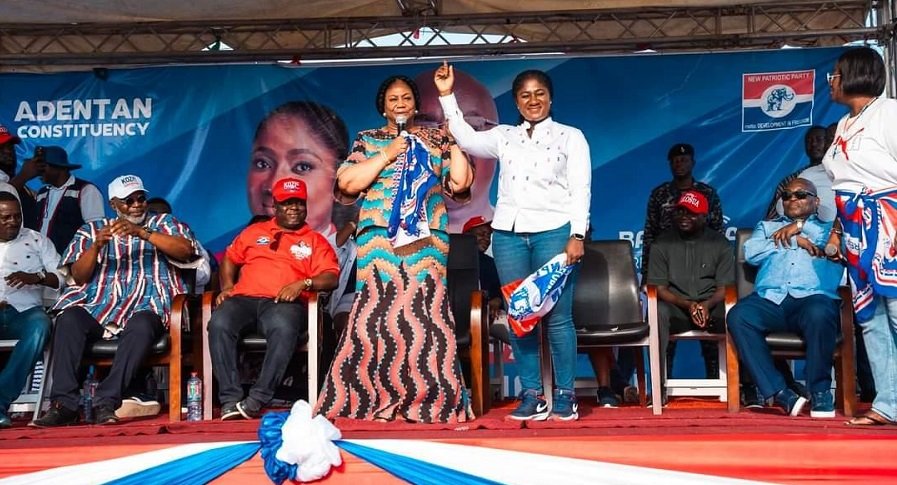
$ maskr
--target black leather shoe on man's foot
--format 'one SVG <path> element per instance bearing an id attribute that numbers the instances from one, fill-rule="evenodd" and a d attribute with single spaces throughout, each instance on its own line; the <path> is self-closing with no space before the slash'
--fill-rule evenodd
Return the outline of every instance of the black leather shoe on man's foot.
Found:
<path id="1" fill-rule="evenodd" d="M 49 409 L 39 418 L 29 423 L 29 426 L 41 428 L 50 427 L 65 426 L 77 424 L 79 416 L 77 410 L 72 410 L 65 407 L 57 401 L 51 403 Z"/>
<path id="2" fill-rule="evenodd" d="M 242 419 L 242 416 L 240 412 L 237 408 L 237 402 L 230 402 L 222 405 L 221 410 L 221 414 L 220 418 L 222 421 L 227 420 L 231 420 Z"/>
<path id="3" fill-rule="evenodd" d="M 262 406 L 261 403 L 250 397 L 243 398 L 243 400 L 236 404 L 237 409 L 243 418 L 250 420 L 259 418 Z"/>
<path id="4" fill-rule="evenodd" d="M 744 385 L 742 390 L 743 392 L 743 404 L 746 409 L 755 409 L 764 408 L 766 401 L 760 393 L 757 387 L 753 385 Z"/>
<path id="5" fill-rule="evenodd" d="M 100 425 L 111 424 L 115 424 L 119 421 L 117 415 L 116 417 L 115 411 L 112 407 L 105 405 L 99 405 L 93 407 L 93 411 L 95 418 L 95 424 Z"/>
<path id="6" fill-rule="evenodd" d="M 10 417 L 7 414 L 4 409 L 0 409 L 0 428 L 8 428 L 12 426 L 12 422 Z"/>

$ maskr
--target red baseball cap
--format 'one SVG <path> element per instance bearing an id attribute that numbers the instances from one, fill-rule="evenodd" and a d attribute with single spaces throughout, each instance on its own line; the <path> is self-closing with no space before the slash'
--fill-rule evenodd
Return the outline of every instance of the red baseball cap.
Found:
<path id="1" fill-rule="evenodd" d="M 305 182 L 298 178 L 284 178 L 275 182 L 272 189 L 272 193 L 273 197 L 276 202 L 283 202 L 287 200 L 295 198 L 303 200 L 307 200 L 307 190 Z"/>
<path id="2" fill-rule="evenodd" d="M 487 221 L 484 217 L 480 216 L 475 216 L 468 220 L 463 227 L 461 231 L 465 233 L 474 228 L 483 225 L 487 224 L 491 221 Z"/>
<path id="3" fill-rule="evenodd" d="M 10 142 L 14 144 L 18 144 L 21 140 L 18 136 L 12 135 L 6 127 L 0 124 L 0 145 L 6 144 L 6 143 Z"/>
<path id="4" fill-rule="evenodd" d="M 695 214 L 701 215 L 705 215 L 709 213 L 709 204 L 707 199 L 701 192 L 691 190 L 693 191 L 687 191 L 682 193 L 675 207 L 682 207 Z"/>

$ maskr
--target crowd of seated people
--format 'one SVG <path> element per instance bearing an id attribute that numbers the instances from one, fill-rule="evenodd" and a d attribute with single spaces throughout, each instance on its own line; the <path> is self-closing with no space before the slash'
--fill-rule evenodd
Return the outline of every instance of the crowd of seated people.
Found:
<path id="1" fill-rule="evenodd" d="M 256 418 L 273 399 L 307 321 L 303 301 L 310 292 L 335 293 L 327 307 L 333 362 L 316 409 L 329 418 L 344 417 L 386 421 L 457 422 L 474 419 L 456 356 L 445 298 L 445 262 L 448 241 L 445 199 L 468 199 L 475 175 L 467 154 L 501 162 L 500 177 L 537 177 L 527 168 L 533 140 L 553 140 L 539 149 L 558 150 L 571 175 L 590 168 L 588 148 L 577 129 L 550 121 L 551 80 L 541 71 L 525 71 L 514 80 L 513 91 L 522 122 L 475 131 L 452 93 L 454 71 L 446 63 L 432 74 L 446 124 L 441 129 L 406 119 L 422 103 L 414 81 L 399 75 L 385 80 L 376 98 L 386 126 L 361 132 L 345 163 L 333 174 L 336 196 L 351 205 L 361 196 L 360 213 L 323 233 L 306 221 L 314 203 L 303 178 L 279 177 L 269 188 L 272 210 L 241 231 L 225 251 L 217 278 L 221 285 L 209 326 L 209 344 L 223 420 Z M 874 408 L 848 423 L 865 427 L 896 423 L 895 353 L 875 337 L 887 333 L 896 290 L 867 267 L 863 251 L 892 251 L 893 240 L 857 250 L 843 241 L 882 237 L 852 225 L 846 216 L 865 207 L 889 217 L 877 193 L 855 192 L 858 186 L 882 188 L 884 181 L 839 168 L 839 157 L 876 167 L 897 151 L 897 140 L 879 126 L 897 116 L 894 100 L 880 100 L 881 82 L 858 73 L 878 72 L 880 60 L 861 48 L 845 52 L 830 78 L 833 99 L 852 109 L 833 129 L 813 125 L 804 136 L 809 165 L 783 179 L 744 248 L 746 262 L 759 268 L 754 289 L 725 314 L 725 287 L 734 283 L 735 253 L 723 233 L 722 204 L 714 187 L 694 179 L 695 149 L 679 142 L 666 153 L 673 179 L 651 190 L 645 219 L 642 284 L 656 287 L 663 381 L 670 375 L 675 351 L 668 335 L 694 329 L 731 333 L 742 367 L 745 405 L 779 407 L 785 415 L 798 416 L 809 403 L 811 418 L 835 417 L 831 388 L 832 359 L 839 337 L 839 285 L 843 284 L 845 260 L 854 285 L 857 320 L 869 350 L 871 382 L 860 387 Z M 131 398 L 146 372 L 142 367 L 153 343 L 169 328 L 173 298 L 208 283 L 215 261 L 162 199 L 150 200 L 140 177 L 122 174 L 109 184 L 105 198 L 94 184 L 70 174 L 79 167 L 60 146 L 41 147 L 16 173 L 15 137 L 0 125 L 0 269 L 0 338 L 19 340 L 0 374 L 0 428 L 12 425 L 7 412 L 47 344 L 53 351 L 49 408 L 31 426 L 52 427 L 79 423 L 81 357 L 88 344 L 103 339 L 117 339 L 119 344 L 110 369 L 98 383 L 91 413 L 98 425 L 144 414 L 153 398 Z M 470 218 L 461 230 L 476 237 L 490 320 L 504 307 L 499 287 L 532 271 L 535 260 L 564 252 L 568 265 L 580 265 L 588 227 L 589 178 L 557 194 L 533 182 L 532 190 L 545 190 L 545 199 L 533 198 L 526 185 L 502 184 L 495 213 Z M 572 383 L 576 347 L 569 314 L 575 277 L 546 321 L 557 387 L 550 407 L 542 395 L 537 342 L 529 336 L 510 337 L 524 387 L 510 420 L 578 420 L 578 406 Z M 799 333 L 806 342 L 806 386 L 795 381 L 787 362 L 773 360 L 764 336 L 779 331 Z M 247 390 L 240 387 L 237 338 L 251 328 L 269 342 L 256 382 Z M 592 355 L 600 382 L 597 403 L 608 408 L 620 405 L 609 378 L 613 354 Z M 382 194 L 391 193 L 400 167 L 428 189 L 384 208 Z M 720 365 L 715 342 L 700 346 L 708 379 L 717 375 Z M 860 121 L 870 137 L 881 137 L 882 154 L 851 141 Z M 416 367 L 420 345 L 432 346 L 440 365 Z M 571 204 L 557 227 L 555 208 L 544 204 L 553 199 Z M 45 185 L 36 194 L 24 184 L 39 175 Z M 620 351 L 614 371 L 621 372 L 631 357 Z M 105 217 L 104 199 L 116 216 Z"/>

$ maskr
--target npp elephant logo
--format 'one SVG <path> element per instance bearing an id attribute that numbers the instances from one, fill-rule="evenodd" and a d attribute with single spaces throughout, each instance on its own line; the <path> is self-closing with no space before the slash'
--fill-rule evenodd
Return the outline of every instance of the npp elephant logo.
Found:
<path id="1" fill-rule="evenodd" d="M 777 85 L 773 85 L 764 92 L 765 107 L 762 108 L 765 113 L 770 116 L 776 118 L 780 118 L 787 115 L 793 110 L 795 94 L 793 90 L 789 86 Z"/>
<path id="2" fill-rule="evenodd" d="M 762 131 L 792 128 L 811 125 L 814 96 L 815 70 L 743 74 L 743 126 L 742 131 Z"/>

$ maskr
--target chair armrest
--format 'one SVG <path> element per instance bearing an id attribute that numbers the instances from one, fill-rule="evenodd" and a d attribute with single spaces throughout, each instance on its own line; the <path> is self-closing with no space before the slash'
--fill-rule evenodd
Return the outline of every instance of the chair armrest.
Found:
<path id="1" fill-rule="evenodd" d="M 188 294 L 178 294 L 173 300 L 169 317 L 169 331 L 172 341 L 172 347 L 174 347 L 175 340 L 177 340 L 179 352 L 180 340 L 183 332 L 189 329 L 190 316 L 189 307 L 190 300 Z"/>
<path id="2" fill-rule="evenodd" d="M 215 301 L 219 292 L 215 291 L 205 291 L 201 297 L 201 318 L 204 329 L 206 328 L 211 317 L 211 313 L 215 307 Z"/>
<path id="3" fill-rule="evenodd" d="M 488 323 L 490 319 L 485 292 L 481 290 L 473 290 L 470 297 L 471 306 L 470 313 L 470 346 L 469 350 L 471 373 L 472 404 L 476 415 L 481 416 L 486 413 L 491 406 L 490 385 L 491 387 L 488 358 Z"/>
<path id="4" fill-rule="evenodd" d="M 657 326 L 658 312 L 657 306 L 658 304 L 657 285 L 648 284 L 646 285 L 647 309 L 647 315 L 649 326 Z"/>
<path id="5" fill-rule="evenodd" d="M 841 403 L 842 410 L 845 416 L 852 417 L 856 411 L 856 367 L 855 354 L 854 311 L 851 288 L 847 286 L 838 287 L 838 293 L 842 301 L 840 308 L 840 319 L 842 339 L 840 347 L 840 356 L 836 361 L 835 375 L 839 379 L 837 396 Z"/>
<path id="6" fill-rule="evenodd" d="M 323 325 L 323 321 L 321 308 L 326 292 L 312 291 L 308 298 L 307 304 L 308 322 L 307 320 L 309 345 L 312 341 L 316 342 L 320 345 L 324 330 Z"/>
<path id="7" fill-rule="evenodd" d="M 307 358 L 308 400 L 310 404 L 314 406 L 318 397 L 321 350 L 324 331 L 323 322 L 323 313 L 321 310 L 322 301 L 324 296 L 322 292 L 316 291 L 310 294 L 307 301 L 307 327 L 308 339 L 306 347 L 307 349 Z"/>
<path id="8" fill-rule="evenodd" d="M 470 321 L 471 333 L 473 333 L 476 326 L 478 332 L 481 333 L 484 325 L 489 323 L 489 316 L 487 312 L 487 302 L 485 298 L 485 292 L 481 290 L 475 290 L 471 292 L 471 306 Z"/>
<path id="9" fill-rule="evenodd" d="M 724 304 L 725 306 L 725 315 L 728 315 L 729 311 L 734 307 L 738 300 L 737 286 L 733 285 L 726 285 L 725 290 Z"/>
<path id="10" fill-rule="evenodd" d="M 211 358 L 209 341 L 208 326 L 218 293 L 217 291 L 207 291 L 202 294 L 201 303 L 201 320 L 202 364 L 203 373 L 202 377 L 203 383 L 203 420 L 211 420 L 213 411 L 212 404 L 213 395 L 212 390 L 213 383 Z"/>
<path id="11" fill-rule="evenodd" d="M 481 290 L 473 290 L 470 299 L 471 304 L 470 315 L 470 334 L 471 346 L 470 350 L 472 354 L 475 352 L 480 353 L 488 343 L 489 334 L 487 329 L 491 322 L 488 310 L 485 292 Z"/>
<path id="12" fill-rule="evenodd" d="M 649 360 L 651 375 L 652 409 L 653 416 L 662 414 L 662 399 L 658 398 L 663 394 L 661 383 L 661 377 L 664 367 L 662 363 L 665 356 L 661 356 L 661 348 L 658 317 L 658 307 L 657 286 L 649 284 L 646 287 L 646 291 L 648 312 L 647 316 L 649 327 Z"/>
<path id="13" fill-rule="evenodd" d="M 854 363 L 855 344 L 854 340 L 854 309 L 852 301 L 852 292 L 849 286 L 839 286 L 838 293 L 842 301 L 840 308 L 840 324 L 842 336 L 842 345 L 841 350 L 843 357 Z"/>

